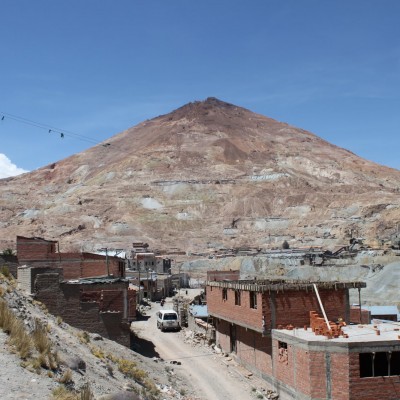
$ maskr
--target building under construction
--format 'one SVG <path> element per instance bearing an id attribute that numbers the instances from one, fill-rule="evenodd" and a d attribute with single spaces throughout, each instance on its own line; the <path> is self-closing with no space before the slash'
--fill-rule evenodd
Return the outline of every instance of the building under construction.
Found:
<path id="1" fill-rule="evenodd" d="M 224 352 L 233 354 L 240 363 L 272 384 L 282 399 L 317 399 L 358 400 L 400 399 L 400 325 L 394 322 L 371 325 L 350 325 L 349 289 L 359 290 L 367 286 L 362 282 L 314 282 L 280 280 L 270 281 L 218 280 L 218 274 L 210 273 L 207 282 L 207 302 L 209 314 L 213 317 L 216 333 L 216 342 Z"/>

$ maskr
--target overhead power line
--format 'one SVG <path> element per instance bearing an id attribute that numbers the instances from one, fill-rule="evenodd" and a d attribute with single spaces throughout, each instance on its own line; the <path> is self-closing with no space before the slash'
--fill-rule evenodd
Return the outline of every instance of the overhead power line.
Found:
<path id="1" fill-rule="evenodd" d="M 66 136 L 93 144 L 97 145 L 100 144 L 105 147 L 110 146 L 110 143 L 102 143 L 90 137 L 73 132 L 66 130 L 61 129 L 50 125 L 34 121 L 23 117 L 0 111 L 1 121 L 8 119 L 21 123 L 35 127 L 40 129 L 48 131 L 48 133 L 53 134 L 59 134 L 61 139 Z"/>

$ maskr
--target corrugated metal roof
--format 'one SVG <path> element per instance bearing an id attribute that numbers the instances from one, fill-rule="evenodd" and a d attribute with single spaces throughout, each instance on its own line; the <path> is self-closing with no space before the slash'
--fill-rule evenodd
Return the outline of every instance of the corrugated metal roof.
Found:
<path id="1" fill-rule="evenodd" d="M 77 284 L 100 284 L 111 283 L 124 282 L 128 282 L 126 279 L 117 277 L 110 276 L 104 275 L 106 276 L 91 277 L 72 280 L 66 281 L 66 283 Z"/>
<path id="2" fill-rule="evenodd" d="M 208 316 L 208 312 L 207 305 L 191 305 L 190 308 L 190 313 L 194 316 L 198 318 L 205 318 Z"/>
<path id="3" fill-rule="evenodd" d="M 397 308 L 397 306 L 364 306 L 363 304 L 362 308 L 367 310 L 371 312 L 371 315 L 397 315 L 399 312 Z"/>

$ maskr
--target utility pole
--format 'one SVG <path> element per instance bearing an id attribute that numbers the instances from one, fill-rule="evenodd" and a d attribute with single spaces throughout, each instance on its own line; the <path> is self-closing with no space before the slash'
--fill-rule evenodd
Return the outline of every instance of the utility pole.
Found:
<path id="1" fill-rule="evenodd" d="M 105 251 L 106 255 L 106 266 L 107 274 L 108 278 L 110 276 L 109 271 L 109 267 L 108 250 L 109 250 L 106 246 L 105 248 L 101 248 L 97 250 L 99 251 L 103 251 L 101 252 Z"/>
<path id="2" fill-rule="evenodd" d="M 97 250 L 104 252 L 105 250 L 106 256 L 106 266 L 107 274 L 108 278 L 110 276 L 109 267 L 109 262 L 108 251 L 115 251 L 115 257 L 123 251 L 123 249 L 116 249 L 104 247 L 105 248 L 101 248 Z"/>

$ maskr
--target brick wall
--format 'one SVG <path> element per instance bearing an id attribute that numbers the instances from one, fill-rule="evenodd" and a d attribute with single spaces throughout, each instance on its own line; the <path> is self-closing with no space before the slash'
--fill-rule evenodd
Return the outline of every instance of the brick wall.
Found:
<path id="1" fill-rule="evenodd" d="M 297 390 L 298 391 L 306 395 L 310 396 L 313 389 L 310 377 L 310 372 L 311 368 L 310 361 L 310 356 L 309 352 L 304 349 L 300 348 L 291 348 L 294 354 L 291 360 L 288 361 L 293 364 L 295 360 L 294 377 L 294 384 Z M 320 370 L 320 375 L 322 372 Z M 314 386 L 316 384 L 313 382 Z"/>
<path id="2" fill-rule="evenodd" d="M 124 261 L 116 257 L 108 256 L 108 268 L 107 265 L 107 257 L 101 255 L 97 255 L 88 253 L 83 253 L 83 260 L 81 276 L 84 277 L 91 277 L 105 275 L 112 275 L 115 277 L 124 277 L 124 267 L 121 272 L 120 268 L 119 263 Z"/>
<path id="3" fill-rule="evenodd" d="M 256 370 L 266 375 L 272 375 L 272 359 L 271 338 L 265 336 L 263 337 L 261 333 L 238 326 L 236 328 L 237 345 L 236 354 L 239 361 L 254 371 Z"/>
<path id="4" fill-rule="evenodd" d="M 263 330 L 263 311 L 266 316 L 266 321 L 270 320 L 268 303 L 263 302 L 263 298 L 261 293 L 257 293 L 257 309 L 250 308 L 250 292 L 246 291 L 242 291 L 241 296 L 241 305 L 235 305 L 235 290 L 231 289 L 227 289 L 227 299 L 223 301 L 223 289 L 218 287 L 212 287 L 208 286 L 206 291 L 207 297 L 207 304 L 209 314 L 218 316 L 226 319 L 239 325 L 249 327 L 260 332 Z"/>
<path id="5" fill-rule="evenodd" d="M 221 348 L 223 352 L 228 353 L 231 351 L 230 334 L 230 326 L 231 324 L 226 321 L 222 320 L 216 320 L 215 325 L 216 323 L 216 342 Z"/>
<path id="6" fill-rule="evenodd" d="M 38 238 L 28 238 L 17 236 L 17 246 L 16 244 L 18 261 L 22 264 L 30 260 L 34 261 L 37 260 L 43 260 L 47 259 L 49 253 L 55 252 L 56 242 L 52 241 L 48 241 L 44 239 Z"/>
<path id="7" fill-rule="evenodd" d="M 251 328 L 263 332 L 263 321 L 264 319 L 266 329 L 276 328 L 280 325 L 284 326 L 289 325 L 296 327 L 304 327 L 304 325 L 309 325 L 309 311 L 320 310 L 319 304 L 316 296 L 313 291 L 286 291 L 257 294 L 257 309 L 250 308 L 250 292 L 245 290 L 241 290 L 241 306 L 235 305 L 235 289 L 226 289 L 227 299 L 223 300 L 223 288 L 207 286 L 207 299 L 208 309 L 210 314 L 224 318 L 239 325 Z M 348 313 L 347 289 L 339 289 L 337 290 L 320 290 L 320 297 L 329 320 L 335 321 L 340 317 L 344 319 Z"/>
<path id="8" fill-rule="evenodd" d="M 109 256 L 108 257 L 101 255 L 89 253 L 62 253 L 56 252 L 56 242 L 38 238 L 26 238 L 17 236 L 17 248 L 18 262 L 21 264 L 27 264 L 28 266 L 43 267 L 63 268 L 64 272 L 64 279 L 69 280 L 91 277 L 111 275 L 115 277 L 124 277 L 125 271 L 124 265 L 124 260 L 117 257 Z"/>
<path id="9" fill-rule="evenodd" d="M 304 325 L 309 325 L 309 311 L 320 311 L 318 300 L 314 291 L 284 291 L 276 293 L 275 306 L 276 311 L 275 328 L 279 325 L 285 326 L 290 324 L 296 327 L 304 327 Z M 320 290 L 319 291 L 322 303 L 325 309 L 328 319 L 335 322 L 340 317 L 345 320 L 348 310 L 347 298 L 347 289 L 329 290 Z"/>
<path id="10" fill-rule="evenodd" d="M 52 314 L 59 316 L 67 323 L 80 329 L 99 334 L 126 346 L 130 347 L 130 335 L 129 326 L 124 318 L 124 309 L 117 310 L 117 306 L 122 306 L 118 299 L 123 298 L 122 292 L 128 290 L 127 283 L 123 282 L 102 284 L 81 284 L 59 283 L 59 275 L 55 273 L 46 273 L 44 274 L 38 274 L 35 281 L 36 293 L 37 299 L 43 302 Z M 121 295 L 114 295 L 120 290 Z"/>
<path id="11" fill-rule="evenodd" d="M 137 300 L 137 294 L 136 290 L 130 289 L 128 291 L 128 320 L 131 321 L 136 320 L 137 314 L 136 316 Z"/>
<path id="12" fill-rule="evenodd" d="M 232 281 L 240 279 L 240 272 L 239 270 L 235 271 L 207 271 L 207 281 L 219 281 L 228 280 Z"/>
<path id="13" fill-rule="evenodd" d="M 289 386 L 295 387 L 294 382 L 294 372 L 296 368 L 294 354 L 293 346 L 289 344 L 287 345 L 287 349 L 283 349 L 282 354 L 280 353 L 279 344 L 279 340 L 272 340 L 273 354 L 273 374 L 275 378 Z"/>
<path id="14" fill-rule="evenodd" d="M 349 361 L 350 365 L 350 381 L 349 385 L 350 399 L 359 400 L 374 400 L 378 399 L 395 400 L 400 399 L 400 376 L 380 377 L 368 377 L 360 378 L 359 353 L 350 353 Z M 385 352 L 385 349 L 381 350 Z"/>
<path id="15" fill-rule="evenodd" d="M 360 318 L 360 308 L 358 307 L 351 307 L 350 310 L 350 322 L 356 324 L 369 324 L 371 321 L 371 315 L 369 311 L 365 309 L 361 309 L 361 321 Z"/>
<path id="16" fill-rule="evenodd" d="M 349 376 L 350 364 L 349 353 L 330 353 L 330 359 L 331 363 L 330 367 L 331 383 L 331 388 L 332 398 L 335 400 L 348 400 L 353 398 L 350 396 L 349 381 Z"/>
<path id="17" fill-rule="evenodd" d="M 19 267 L 17 271 L 17 277 L 18 283 L 18 287 L 30 294 L 35 293 L 35 280 L 37 275 L 40 274 L 48 273 L 52 272 L 58 274 L 60 281 L 63 279 L 63 272 L 61 268 L 41 267 L 29 268 L 31 267 Z"/>
<path id="18" fill-rule="evenodd" d="M 309 351 L 309 365 L 310 383 L 312 398 L 327 399 L 327 378 L 326 361 L 326 357 L 325 352 L 321 351 Z M 296 368 L 302 368 L 301 364 L 297 364 Z"/>
<path id="19" fill-rule="evenodd" d="M 278 340 L 275 335 L 272 341 L 273 376 L 276 380 L 274 386 L 287 395 L 292 396 L 295 392 L 295 398 L 303 399 L 346 400 L 400 400 L 400 376 L 368 377 L 360 378 L 359 349 L 354 347 L 354 343 L 339 344 L 323 342 L 320 346 L 313 342 L 306 342 L 291 336 L 287 336 L 287 342 L 285 342 L 285 335 L 278 331 Z M 392 349 L 393 345 L 382 344 L 382 349 L 377 351 L 388 351 Z M 287 352 L 282 349 L 282 342 L 287 344 Z M 363 343 L 360 348 L 369 348 Z"/>

